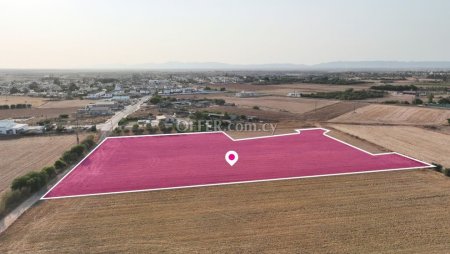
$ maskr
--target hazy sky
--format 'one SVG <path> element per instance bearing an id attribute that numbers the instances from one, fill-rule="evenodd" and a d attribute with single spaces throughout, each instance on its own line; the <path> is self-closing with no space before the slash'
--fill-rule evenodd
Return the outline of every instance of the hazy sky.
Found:
<path id="1" fill-rule="evenodd" d="M 170 61 L 195 62 L 209 61 L 242 64 L 273 63 L 300 63 L 311 64 L 330 61 L 351 60 L 450 60 L 450 1 L 444 0 L 262 0 L 151 0 L 144 1 L 134 0 L 117 1 L 113 0 L 28 0 L 0 0 L 0 68 L 75 68 L 109 64 L 127 64 L 158 63 Z"/>

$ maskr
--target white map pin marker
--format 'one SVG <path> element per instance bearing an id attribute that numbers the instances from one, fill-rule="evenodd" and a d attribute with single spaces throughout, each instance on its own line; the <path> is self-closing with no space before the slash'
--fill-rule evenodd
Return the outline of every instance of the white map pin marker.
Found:
<path id="1" fill-rule="evenodd" d="M 233 151 L 228 151 L 225 156 L 225 160 L 231 165 L 229 166 L 232 166 L 237 162 L 239 157 L 238 156 L 237 152 Z"/>

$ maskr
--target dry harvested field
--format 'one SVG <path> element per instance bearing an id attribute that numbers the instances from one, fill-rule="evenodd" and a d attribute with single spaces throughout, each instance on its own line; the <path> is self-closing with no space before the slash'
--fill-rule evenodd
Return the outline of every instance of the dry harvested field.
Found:
<path id="1" fill-rule="evenodd" d="M 60 157 L 65 150 L 76 144 L 76 139 L 74 135 L 65 135 L 61 136 L 52 136 L 30 137 L 16 139 L 0 140 L 0 192 L 7 188 L 15 177 L 22 175 L 30 171 L 39 170 L 44 166 L 51 165 Z M 84 138 L 84 135 L 79 138 Z"/>
<path id="2" fill-rule="evenodd" d="M 278 96 L 268 96 L 245 98 L 239 98 L 234 96 L 234 94 L 211 94 L 209 95 L 185 95 L 177 96 L 177 98 L 194 98 L 199 99 L 204 98 L 215 99 L 224 99 L 228 103 L 235 103 L 238 107 L 243 108 L 253 108 L 253 106 L 258 106 L 259 108 L 267 111 L 282 112 L 297 114 L 301 114 L 312 110 L 331 105 L 338 103 L 338 101 L 334 100 L 313 99 L 297 98 L 286 97 Z"/>
<path id="3" fill-rule="evenodd" d="M 394 151 L 399 152 L 412 157 L 430 162 L 435 162 L 450 167 L 450 148 L 448 144 L 450 144 L 450 135 L 445 134 L 421 128 L 408 126 L 372 126 L 356 125 L 332 124 L 331 126 L 336 129 L 347 133 Z"/>
<path id="4" fill-rule="evenodd" d="M 447 123 L 447 119 L 450 118 L 450 110 L 426 108 L 422 107 L 402 106 L 372 104 L 365 107 L 358 108 L 355 112 L 350 112 L 332 119 L 330 122 L 348 123 L 386 124 L 419 125 L 442 125 Z"/>
<path id="5" fill-rule="evenodd" d="M 318 92 L 343 91 L 349 88 L 352 88 L 356 90 L 368 89 L 372 84 L 350 85 L 338 85 L 316 84 L 299 83 L 295 84 L 291 84 L 269 85 L 260 85 L 242 84 L 208 85 L 208 86 L 219 89 L 224 86 L 227 90 L 227 91 L 238 92 L 245 90 L 246 91 L 255 91 L 266 94 L 275 95 L 281 95 L 285 96 L 289 93 L 294 91 L 307 93 Z"/>
<path id="6" fill-rule="evenodd" d="M 23 96 L 7 96 L 3 95 L 1 96 L 0 97 L 0 105 L 4 105 L 21 104 L 31 104 L 33 108 L 34 107 L 38 107 L 46 103 L 48 101 L 44 98 L 35 97 Z"/>
<path id="7" fill-rule="evenodd" d="M 0 110 L 0 119 L 5 119 L 9 118 L 16 119 L 20 119 L 37 118 L 34 120 L 49 118 L 53 118 L 57 117 L 61 114 L 71 114 L 76 113 L 79 107 L 71 107 L 67 108 L 40 108 L 20 109 Z"/>
<path id="8" fill-rule="evenodd" d="M 189 252 L 216 253 L 220 252 L 235 253 L 249 252 L 254 253 L 410 253 L 447 253 L 450 248 L 448 237 L 450 233 L 450 213 L 444 212 L 450 202 L 450 180 L 440 174 L 427 170 L 405 171 L 341 176 L 237 185 L 101 196 L 43 201 L 28 211 L 0 237 L 0 253 L 7 253 L 158 253 L 184 253 Z"/>
<path id="9" fill-rule="evenodd" d="M 96 102 L 92 100 L 61 100 L 59 101 L 49 101 L 44 104 L 43 104 L 38 108 L 71 108 L 75 107 L 82 108 L 91 103 Z"/>

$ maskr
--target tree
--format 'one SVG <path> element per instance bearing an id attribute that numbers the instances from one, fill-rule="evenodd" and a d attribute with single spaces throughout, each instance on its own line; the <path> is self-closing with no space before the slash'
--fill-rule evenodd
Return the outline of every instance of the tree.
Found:
<path id="1" fill-rule="evenodd" d="M 116 127 L 113 131 L 115 135 L 121 135 L 122 131 L 122 129 L 118 127 Z"/>
<path id="2" fill-rule="evenodd" d="M 54 164 L 55 169 L 59 171 L 62 171 L 67 165 L 63 160 L 59 159 L 60 160 L 57 160 Z"/>
<path id="3" fill-rule="evenodd" d="M 450 97 L 448 98 L 443 98 L 439 99 L 438 104 L 450 104 Z"/>
<path id="4" fill-rule="evenodd" d="M 447 119 L 449 126 L 450 124 L 450 118 L 448 119 Z"/>
<path id="5" fill-rule="evenodd" d="M 132 127 L 132 131 L 134 134 L 138 134 L 137 133 L 139 129 L 139 125 L 138 124 L 134 124 Z"/>
<path id="6" fill-rule="evenodd" d="M 96 125 L 92 125 L 90 128 L 91 133 L 92 132 L 96 132 L 97 130 L 97 129 Z"/>
<path id="7" fill-rule="evenodd" d="M 146 124 L 146 130 L 147 130 L 149 134 L 153 134 L 156 133 L 157 129 L 158 128 L 153 127 L 150 123 L 148 124 Z"/>
<path id="8" fill-rule="evenodd" d="M 413 104 L 417 104 L 418 105 L 423 104 L 423 101 L 421 99 L 417 98 L 413 100 Z"/>
<path id="9" fill-rule="evenodd" d="M 39 87 L 38 83 L 34 82 L 33 82 L 27 87 L 30 89 L 31 89 L 35 91 L 39 91 Z"/>
<path id="10" fill-rule="evenodd" d="M 429 94 L 427 98 L 428 98 L 428 103 L 433 103 L 434 95 L 433 94 Z"/>
<path id="11" fill-rule="evenodd" d="M 253 106 L 253 109 L 258 110 L 260 109 L 259 106 L 255 106 L 257 105 Z"/>
<path id="12" fill-rule="evenodd" d="M 14 190 L 20 190 L 26 187 L 27 185 L 28 176 L 25 175 L 25 176 L 18 177 L 14 179 L 11 185 L 11 189 Z"/>
<path id="13" fill-rule="evenodd" d="M 161 102 L 162 101 L 162 97 L 156 94 L 152 96 L 150 100 L 150 104 L 151 103 L 155 105 Z"/>
<path id="14" fill-rule="evenodd" d="M 79 157 L 80 157 L 84 154 L 86 147 L 84 144 L 79 144 L 81 145 L 76 145 L 70 149 L 70 152 L 74 154 Z"/>
<path id="15" fill-rule="evenodd" d="M 12 87 L 10 90 L 10 94 L 15 94 L 20 92 L 20 90 L 15 87 Z"/>
<path id="16" fill-rule="evenodd" d="M 171 133 L 173 128 L 171 127 L 173 126 L 167 127 L 165 122 L 166 121 L 162 120 L 160 121 L 158 126 L 160 130 L 164 133 Z"/>
<path id="17" fill-rule="evenodd" d="M 56 176 L 56 170 L 54 166 L 49 166 L 44 168 L 43 167 L 42 172 L 45 172 L 47 174 L 48 178 L 52 178 Z"/>
<path id="18" fill-rule="evenodd" d="M 226 89 L 227 88 L 224 87 L 220 88 L 220 91 L 226 91 Z"/>
<path id="19" fill-rule="evenodd" d="M 90 150 L 95 144 L 94 137 L 93 135 L 90 135 L 86 137 L 81 143 L 86 149 L 86 150 Z"/>
<path id="20" fill-rule="evenodd" d="M 77 87 L 74 83 L 71 83 L 68 88 L 68 89 L 70 92 L 77 91 L 79 89 L 78 85 Z"/>

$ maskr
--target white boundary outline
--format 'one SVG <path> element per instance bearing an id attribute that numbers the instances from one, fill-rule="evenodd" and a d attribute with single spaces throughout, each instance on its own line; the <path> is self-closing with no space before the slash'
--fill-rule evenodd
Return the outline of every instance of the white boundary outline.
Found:
<path id="1" fill-rule="evenodd" d="M 42 200 L 58 199 L 76 197 L 95 196 L 115 194 L 130 193 L 153 191 L 190 188 L 215 186 L 239 184 L 263 182 L 286 180 L 296 179 L 311 178 L 330 176 L 348 175 L 369 173 L 408 170 L 415 169 L 431 168 L 436 167 L 431 164 L 405 155 L 400 153 L 394 152 L 379 153 L 375 154 L 345 142 L 329 135 L 330 130 L 325 128 L 304 128 L 302 129 L 294 129 L 295 133 L 282 134 L 247 138 L 235 139 L 233 138 L 223 131 L 200 132 L 182 133 L 147 135 L 125 136 L 111 137 L 107 137 L 101 142 L 77 164 L 53 186 L 39 199 Z M 44 197 L 49 193 L 69 175 L 85 160 L 107 140 L 109 139 L 130 138 L 137 138 L 161 136 L 192 135 L 217 133 L 221 133 L 233 141 L 241 141 L 277 137 L 283 136 L 298 135 L 303 131 L 308 131 L 310 130 L 324 130 L 323 135 L 329 138 L 363 152 L 372 156 L 377 156 L 394 154 L 425 164 L 426 166 L 403 168 L 386 169 L 378 170 L 364 171 L 341 173 L 328 174 L 305 176 L 292 177 L 255 180 L 231 182 L 207 184 L 171 187 L 124 191 L 111 192 L 87 194 L 72 195 L 53 197 Z"/>

